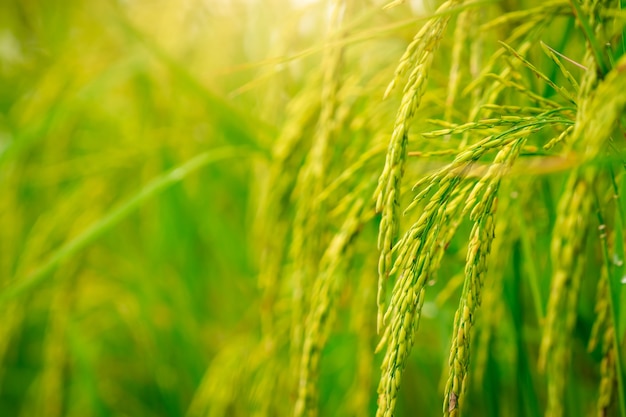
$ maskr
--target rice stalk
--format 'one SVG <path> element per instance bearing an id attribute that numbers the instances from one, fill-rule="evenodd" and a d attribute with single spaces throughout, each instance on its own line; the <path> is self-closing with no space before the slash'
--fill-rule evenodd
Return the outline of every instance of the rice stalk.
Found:
<path id="1" fill-rule="evenodd" d="M 311 310 L 306 319 L 302 358 L 300 363 L 298 397 L 295 406 L 294 416 L 317 416 L 317 373 L 319 372 L 321 352 L 328 337 L 328 325 L 339 286 L 340 267 L 344 261 L 348 247 L 362 226 L 361 220 L 365 204 L 364 199 L 357 199 L 346 217 L 345 223 L 331 241 L 320 262 L 320 272 L 312 287 L 311 304 Z"/>
<path id="2" fill-rule="evenodd" d="M 450 372 L 446 386 L 443 411 L 444 416 L 455 416 L 459 414 L 466 388 L 466 379 L 470 356 L 470 338 L 476 312 L 481 303 L 484 278 L 487 268 L 487 262 L 494 238 L 495 224 L 496 200 L 501 179 L 505 171 L 498 168 L 498 164 L 503 164 L 507 167 L 511 166 L 519 153 L 523 139 L 519 139 L 500 150 L 487 174 L 475 185 L 466 202 L 465 211 L 471 212 L 470 217 L 474 222 L 470 238 L 465 269 L 465 280 L 459 306 L 455 314 L 455 321 L 449 362 Z"/>
<path id="3" fill-rule="evenodd" d="M 400 61 L 394 79 L 388 86 L 385 96 L 408 74 L 407 81 L 404 87 L 400 106 L 396 116 L 392 135 L 390 139 L 385 164 L 375 194 L 377 212 L 382 213 L 379 235 L 378 248 L 380 252 L 379 263 L 379 277 L 377 303 L 378 309 L 377 328 L 381 332 L 383 324 L 383 313 L 385 309 L 385 287 L 392 265 L 392 249 L 399 233 L 399 204 L 401 185 L 406 159 L 409 125 L 419 107 L 433 58 L 449 21 L 450 16 L 442 16 L 427 21 L 409 44 Z M 437 14 L 458 5 L 459 1 L 448 1 L 438 8 Z"/>

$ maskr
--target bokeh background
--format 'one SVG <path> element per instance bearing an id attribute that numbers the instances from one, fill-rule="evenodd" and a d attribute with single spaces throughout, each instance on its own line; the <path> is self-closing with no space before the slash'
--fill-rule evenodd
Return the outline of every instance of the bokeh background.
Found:
<path id="1" fill-rule="evenodd" d="M 226 368 L 215 387 L 233 393 L 210 394 L 205 408 L 213 415 L 250 415 L 256 408 L 239 389 L 248 383 L 228 378 L 228 368 L 235 370 L 258 342 L 261 305 L 258 279 L 262 248 L 259 239 L 259 207 L 272 163 L 272 149 L 286 121 L 299 111 L 286 108 L 306 85 L 313 102 L 302 128 L 309 137 L 319 108 L 320 64 L 329 18 L 324 2 L 254 1 L 91 1 L 2 0 L 0 18 L 0 281 L 3 292 L 0 319 L 0 416 L 188 416 L 204 376 L 212 365 Z M 370 79 L 384 66 L 390 69 L 378 79 L 380 96 L 406 41 L 400 36 L 359 57 L 358 64 Z M 376 24 L 383 30 L 399 16 L 379 12 L 381 4 L 365 3 L 360 25 Z M 285 410 L 294 405 L 291 398 L 280 398 Z M 354 149 L 355 155 L 368 145 L 365 140 Z M 178 177 L 170 172 L 181 167 L 186 175 Z M 365 92 L 349 93 L 363 101 Z M 229 403 L 241 404 L 239 412 Z"/>

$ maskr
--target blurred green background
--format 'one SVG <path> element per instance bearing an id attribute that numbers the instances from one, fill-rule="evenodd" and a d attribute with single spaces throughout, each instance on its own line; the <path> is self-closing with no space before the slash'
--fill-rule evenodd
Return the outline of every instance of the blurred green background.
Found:
<path id="1" fill-rule="evenodd" d="M 258 16 L 266 6 L 234 2 L 156 1 L 15 1 L 2 1 L 0 20 L 0 278 L 3 288 L 31 280 L 37 271 L 63 248 L 67 250 L 59 263 L 16 296 L 2 299 L 0 333 L 0 416 L 184 416 L 207 366 L 226 341 L 243 330 L 236 327 L 254 310 L 257 256 L 250 231 L 257 184 L 254 174 L 268 162 L 268 150 L 280 116 L 277 110 L 260 115 L 262 105 L 254 95 L 229 97 L 233 90 L 258 76 L 257 70 L 237 67 L 267 54 L 270 19 Z M 179 181 L 171 181 L 158 192 L 144 188 L 154 180 L 166 180 L 165 173 L 204 153 L 206 161 Z M 79 247 L 70 246 L 88 230 L 93 231 Z M 138 197 L 128 210 L 117 208 Z M 271 13 L 280 13 L 276 3 Z"/>
<path id="2" fill-rule="evenodd" d="M 259 337 L 260 290 L 257 284 L 261 254 L 257 213 L 272 163 L 272 146 L 288 116 L 286 107 L 310 79 L 316 79 L 327 16 L 326 5 L 281 1 L 90 1 L 3 0 L 0 15 L 0 283 L 0 416 L 186 416 L 210 364 L 222 365 L 219 353 L 250 349 Z M 389 68 L 395 64 L 396 55 L 386 52 Z M 210 412 L 220 414 L 220 406 L 211 400 Z M 380 10 L 380 5 L 367 4 L 368 14 Z M 222 383 L 236 393 L 235 380 Z M 237 414 L 225 404 L 222 415 Z"/>

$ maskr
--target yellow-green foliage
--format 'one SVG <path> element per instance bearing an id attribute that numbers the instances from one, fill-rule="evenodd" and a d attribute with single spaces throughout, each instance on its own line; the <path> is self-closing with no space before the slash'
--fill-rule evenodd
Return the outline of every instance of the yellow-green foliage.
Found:
<path id="1" fill-rule="evenodd" d="M 0 416 L 258 416 L 610 416 L 626 416 L 624 339 L 626 328 L 625 216 L 626 212 L 626 67 L 623 4 L 601 0 L 359 1 L 214 0 L 160 1 L 6 0 L 0 18 Z"/>

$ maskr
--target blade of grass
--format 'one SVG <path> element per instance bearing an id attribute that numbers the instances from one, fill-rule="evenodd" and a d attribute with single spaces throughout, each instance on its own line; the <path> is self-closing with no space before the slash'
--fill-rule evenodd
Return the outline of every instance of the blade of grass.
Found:
<path id="1" fill-rule="evenodd" d="M 564 31 L 560 41 L 555 47 L 559 50 L 565 50 L 567 43 L 571 38 L 574 27 L 574 18 L 568 18 L 566 24 Z M 559 70 L 562 72 L 566 68 L 561 68 L 556 61 L 550 67 L 548 75 L 549 79 L 556 80 Z M 546 86 L 543 93 L 547 97 L 550 93 L 551 86 Z M 545 42 L 540 41 L 540 44 L 543 50 L 548 46 L 543 43 Z M 573 84 L 576 94 L 578 90 L 577 85 L 574 79 L 574 84 Z M 568 81 L 570 80 L 568 77 Z"/>
<path id="2" fill-rule="evenodd" d="M 616 274 L 620 284 L 623 277 L 626 276 L 626 251 L 624 247 L 624 238 L 623 231 L 626 224 L 624 216 L 626 209 L 626 201 L 619 194 L 619 190 L 626 190 L 626 175 L 622 175 L 622 184 L 619 188 L 613 171 L 611 175 L 616 201 L 616 229 L 614 253 L 618 259 L 618 262 L 614 262 Z M 621 335 L 619 341 L 626 332 L 626 308 L 623 308 L 617 317 L 618 321 L 616 329 L 616 336 Z M 615 300 L 618 306 L 626 306 L 626 286 L 620 285 L 620 294 L 616 294 Z"/>
<path id="3" fill-rule="evenodd" d="M 626 53 L 626 28 L 625 26 L 622 30 L 621 47 L 622 45 L 622 54 Z M 625 4 L 623 0 L 620 0 L 620 10 L 626 10 L 626 8 Z M 615 57 L 616 61 L 618 58 L 619 57 Z"/>
<path id="4" fill-rule="evenodd" d="M 17 277 L 12 284 L 3 289 L 0 293 L 0 307 L 8 301 L 39 284 L 51 272 L 60 264 L 91 243 L 104 233 L 112 228 L 136 209 L 147 200 L 171 186 L 181 181 L 189 174 L 207 165 L 227 159 L 239 157 L 243 154 L 250 154 L 241 148 L 225 147 L 202 153 L 177 167 L 152 180 L 134 195 L 116 207 L 103 217 L 88 227 L 79 235 L 62 246 L 48 257 L 39 267 L 25 277 Z"/>
<path id="5" fill-rule="evenodd" d="M 609 71 L 609 67 L 606 61 L 606 58 L 602 51 L 593 31 L 589 23 L 585 17 L 585 14 L 577 0 L 570 0 L 575 15 L 583 30 L 584 34 L 590 45 L 593 51 L 602 76 L 606 75 Z"/>
<path id="6" fill-rule="evenodd" d="M 618 61 L 626 52 L 626 26 L 622 26 L 620 39 L 615 51 L 612 56 L 612 61 Z M 619 0 L 619 11 L 624 12 L 626 8 L 624 0 Z"/>
<path id="7" fill-rule="evenodd" d="M 515 371 L 517 380 L 516 389 L 516 401 L 519 414 L 528 417 L 540 416 L 540 408 L 536 390 L 536 384 L 533 378 L 533 370 L 530 365 L 530 353 L 526 341 L 524 326 L 526 321 L 525 317 L 524 298 L 522 294 L 522 288 L 525 284 L 524 269 L 526 255 L 523 242 L 518 242 L 513 246 L 512 261 L 512 273 L 510 278 L 504 280 L 504 292 L 512 321 L 517 362 Z"/>
<path id="8" fill-rule="evenodd" d="M 520 61 L 536 76 L 541 79 L 551 88 L 560 95 L 571 103 L 575 105 L 576 104 L 576 100 L 569 91 L 567 91 L 564 87 L 558 86 L 547 76 L 539 70 L 516 50 L 504 42 L 500 41 L 498 42 L 511 54 Z M 545 91 L 542 97 L 547 98 Z"/>
<path id="9" fill-rule="evenodd" d="M 601 246 L 604 260 L 609 276 L 609 300 L 610 308 L 613 324 L 615 328 L 613 341 L 615 350 L 615 363 L 617 378 L 617 393 L 621 416 L 626 417 L 626 395 L 624 383 L 624 367 L 622 362 L 621 337 L 626 320 L 623 317 L 626 309 L 622 308 L 625 304 L 626 300 L 626 290 L 621 282 L 624 272 L 623 217 L 621 211 L 621 205 L 619 201 L 618 189 L 612 172 L 614 192 L 614 197 L 616 201 L 615 229 L 614 246 L 614 255 L 622 262 L 612 262 L 610 257 L 606 235 L 603 230 L 600 235 Z M 596 196 L 597 215 L 600 227 L 604 230 L 605 225 L 598 196 Z"/>
<path id="10" fill-rule="evenodd" d="M 528 231 L 529 227 L 524 218 L 523 212 L 520 201 L 515 205 L 517 213 L 516 217 L 519 223 L 519 231 L 520 235 L 521 251 L 524 258 L 524 265 L 528 275 L 534 308 L 538 323 L 542 323 L 545 317 L 543 296 L 541 295 L 540 282 L 537 265 L 535 263 L 534 251 Z"/>

